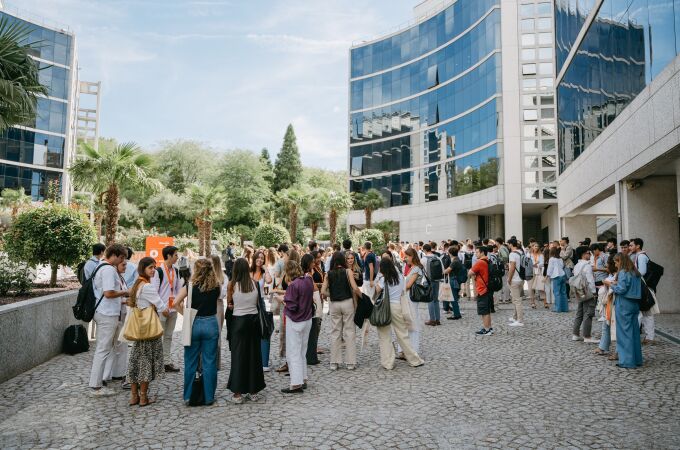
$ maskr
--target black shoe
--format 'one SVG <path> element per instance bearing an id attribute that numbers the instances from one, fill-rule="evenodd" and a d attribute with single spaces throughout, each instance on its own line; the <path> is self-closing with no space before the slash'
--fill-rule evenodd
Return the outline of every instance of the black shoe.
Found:
<path id="1" fill-rule="evenodd" d="M 309 387 L 308 386 L 306 382 L 304 384 L 303 382 L 302 389 L 305 390 Z"/>
<path id="2" fill-rule="evenodd" d="M 289 387 L 287 388 L 285 388 L 281 389 L 281 392 L 285 394 L 300 394 L 304 392 L 303 389 L 303 387 L 299 387 L 294 389 L 292 389 Z"/>
<path id="3" fill-rule="evenodd" d="M 164 366 L 165 372 L 168 372 L 173 373 L 180 372 L 180 370 L 181 369 L 177 368 L 171 364 L 167 364 Z"/>
<path id="4" fill-rule="evenodd" d="M 126 378 L 123 376 L 119 377 L 112 377 L 111 380 L 114 381 L 122 381 Z"/>
<path id="5" fill-rule="evenodd" d="M 307 362 L 307 365 L 316 365 L 320 364 L 320 360 L 317 360 L 313 362 Z"/>
<path id="6" fill-rule="evenodd" d="M 452 317 L 452 320 L 458 320 L 462 319 L 462 315 L 458 315 L 460 316 L 456 316 Z"/>

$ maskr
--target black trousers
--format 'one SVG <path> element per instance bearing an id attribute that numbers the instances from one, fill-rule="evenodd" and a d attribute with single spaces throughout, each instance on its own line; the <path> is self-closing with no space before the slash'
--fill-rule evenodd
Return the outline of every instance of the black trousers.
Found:
<path id="1" fill-rule="evenodd" d="M 321 318 L 314 317 L 312 320 L 312 324 L 309 335 L 306 357 L 307 365 L 314 365 L 319 363 L 318 355 L 317 354 L 318 338 L 320 333 L 321 323 Z"/>

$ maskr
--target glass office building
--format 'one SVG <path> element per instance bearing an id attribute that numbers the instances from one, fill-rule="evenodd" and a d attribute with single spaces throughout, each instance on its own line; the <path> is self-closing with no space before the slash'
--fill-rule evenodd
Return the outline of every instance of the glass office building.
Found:
<path id="1" fill-rule="evenodd" d="M 22 188 L 36 201 L 44 200 L 49 182 L 57 179 L 61 184 L 63 194 L 67 194 L 70 188 L 66 169 L 74 151 L 77 96 L 77 67 L 75 55 L 75 36 L 69 32 L 26 19 L 20 13 L 0 9 L 0 16 L 12 22 L 19 22 L 30 30 L 26 43 L 37 43 L 30 54 L 40 70 L 39 75 L 40 82 L 49 89 L 48 95 L 38 99 L 36 117 L 32 121 L 5 130 L 0 136 L 0 189 L 9 188 Z"/>
<path id="2" fill-rule="evenodd" d="M 578 158 L 601 133 L 680 52 L 680 0 L 607 0 L 600 2 L 593 0 L 557 0 L 555 16 L 557 28 L 557 62 L 562 74 L 557 90 L 558 100 L 558 134 L 560 154 L 560 172 L 564 170 Z M 571 58 L 566 61 L 589 14 L 593 14 L 593 19 Z"/>
<path id="3" fill-rule="evenodd" d="M 400 223 L 401 239 L 492 237 L 507 230 L 522 237 L 524 228 L 533 235 L 541 236 L 541 209 L 555 200 L 556 169 L 554 78 L 553 10 L 549 1 L 523 0 L 502 12 L 500 0 L 459 0 L 444 2 L 424 2 L 416 7 L 426 12 L 410 26 L 398 32 L 352 47 L 350 54 L 349 170 L 351 192 L 365 192 L 372 188 L 381 191 L 386 207 L 375 214 L 378 220 L 394 220 Z M 348 222 L 352 226 L 362 227 L 363 215 L 353 211 Z M 516 192 L 508 196 L 510 185 Z M 506 207 L 509 199 L 516 202 Z M 432 218 L 432 210 L 440 216 Z"/>

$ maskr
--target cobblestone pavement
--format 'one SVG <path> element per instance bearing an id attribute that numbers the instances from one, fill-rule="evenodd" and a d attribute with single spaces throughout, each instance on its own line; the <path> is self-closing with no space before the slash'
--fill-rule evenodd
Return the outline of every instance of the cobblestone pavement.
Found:
<path id="1" fill-rule="evenodd" d="M 229 354 L 225 351 L 224 370 L 220 371 L 217 406 L 186 408 L 181 401 L 182 374 L 170 374 L 152 385 L 159 402 L 146 408 L 127 406 L 128 392 L 122 390 L 114 397 L 94 399 L 86 386 L 93 352 L 73 356 L 63 355 L 0 385 L 0 448 L 260 448 L 559 448 L 680 448 L 680 395 L 679 389 L 680 347 L 665 340 L 644 349 L 645 367 L 627 371 L 591 353 L 595 346 L 569 340 L 573 313 L 557 315 L 546 310 L 528 310 L 524 328 L 506 327 L 510 306 L 502 306 L 494 316 L 495 336 L 477 337 L 472 333 L 481 326 L 471 303 L 463 302 L 464 319 L 424 330 L 422 347 L 425 366 L 411 369 L 401 360 L 390 373 L 379 366 L 376 333 L 371 331 L 366 349 L 360 353 L 357 371 L 329 371 L 327 354 L 322 356 L 322 364 L 311 368 L 309 388 L 304 395 L 286 397 L 278 391 L 289 379 L 277 373 L 266 374 L 267 387 L 261 402 L 233 405 L 225 388 L 229 370 Z M 327 349 L 329 319 L 325 319 L 321 342 Z M 181 362 L 178 348 L 174 353 L 175 363 Z"/>

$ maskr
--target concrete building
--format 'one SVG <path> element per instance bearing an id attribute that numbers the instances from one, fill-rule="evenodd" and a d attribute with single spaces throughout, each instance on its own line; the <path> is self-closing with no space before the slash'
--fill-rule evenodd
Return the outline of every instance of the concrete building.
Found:
<path id="1" fill-rule="evenodd" d="M 71 185 L 67 169 L 71 160 L 75 156 L 78 78 L 78 68 L 75 36 L 69 29 L 32 16 L 27 13 L 0 4 L 0 17 L 10 21 L 22 23 L 31 30 L 27 43 L 38 43 L 32 51 L 31 56 L 39 67 L 40 82 L 49 88 L 49 95 L 38 98 L 36 118 L 30 123 L 12 127 L 0 134 L 0 189 L 22 187 L 34 201 L 44 200 L 47 193 L 48 183 L 54 180 L 59 180 L 64 201 L 68 200 L 71 190 Z"/>
<path id="2" fill-rule="evenodd" d="M 408 241 L 429 239 L 494 237 L 498 235 L 545 240 L 558 237 L 559 226 L 556 203 L 557 163 L 554 82 L 554 22 L 552 2 L 547 0 L 457 0 L 453 1 L 425 1 L 415 6 L 415 20 L 408 26 L 396 32 L 353 46 L 350 51 L 349 166 L 351 192 L 364 192 L 372 188 L 378 189 L 384 197 L 386 207 L 374 213 L 374 221 L 391 220 L 398 222 L 400 238 Z M 365 225 L 362 211 L 351 211 L 347 224 L 360 228 Z"/>
<path id="3" fill-rule="evenodd" d="M 658 296 L 661 312 L 680 312 L 680 266 L 677 261 L 680 250 L 679 220 L 680 130 L 680 7 L 679 0 L 587 1 L 556 0 L 556 11 L 558 139 L 559 153 L 558 203 L 562 234 L 570 236 L 574 240 L 602 238 L 605 232 L 615 234 L 619 240 L 639 237 L 645 241 L 644 249 L 651 259 L 665 267 L 665 274 L 659 286 Z"/>

